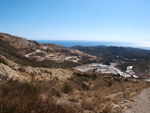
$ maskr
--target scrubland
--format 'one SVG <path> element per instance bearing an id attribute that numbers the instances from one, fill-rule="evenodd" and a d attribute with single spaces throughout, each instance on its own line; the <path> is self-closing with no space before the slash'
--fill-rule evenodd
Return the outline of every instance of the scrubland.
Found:
<path id="1" fill-rule="evenodd" d="M 29 83 L 9 80 L 10 81 L 2 81 L 0 84 L 0 113 L 120 113 L 124 107 L 132 107 L 129 105 L 125 105 L 126 101 L 130 100 L 142 90 L 149 87 L 150 83 L 143 80 L 123 78 L 118 76 L 113 75 L 86 73 L 75 72 L 73 76 L 64 81 L 60 80 L 54 81 L 41 82 L 33 81 Z"/>

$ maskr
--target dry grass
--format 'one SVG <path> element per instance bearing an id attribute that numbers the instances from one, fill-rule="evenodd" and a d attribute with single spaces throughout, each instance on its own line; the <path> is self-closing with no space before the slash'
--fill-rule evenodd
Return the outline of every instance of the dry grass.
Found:
<path id="1" fill-rule="evenodd" d="M 99 91 L 94 91 L 94 100 L 93 98 L 95 105 L 99 106 L 101 103 L 105 103 L 106 101 L 106 96 L 105 92 L 98 90 Z"/>
<path id="2" fill-rule="evenodd" d="M 112 111 L 112 103 L 110 102 L 108 102 L 105 106 L 102 112 L 103 113 L 111 113 Z"/>
<path id="3" fill-rule="evenodd" d="M 114 112 L 113 107 L 113 103 L 118 104 L 123 101 L 125 100 L 129 100 L 131 98 L 135 95 L 139 93 L 141 90 L 150 86 L 150 84 L 142 80 L 131 79 L 120 77 L 115 77 L 110 75 L 98 74 L 97 75 L 90 73 L 75 73 L 75 76 L 70 79 L 69 80 L 74 84 L 75 84 L 77 90 L 78 90 L 83 93 L 79 94 L 81 95 L 81 105 L 83 109 L 87 110 L 91 110 L 94 111 L 96 107 L 97 109 L 96 113 L 97 112 L 100 111 L 103 113 L 109 113 Z M 89 88 L 88 90 L 84 90 L 86 89 L 82 87 L 84 82 Z M 111 108 L 110 106 L 111 104 Z"/>
<path id="4" fill-rule="evenodd" d="M 75 103 L 79 102 L 79 96 L 74 94 L 70 97 L 69 98 L 68 100 L 71 102 L 74 102 Z"/>
<path id="5" fill-rule="evenodd" d="M 115 77 L 108 75 L 101 74 L 97 75 L 90 73 L 76 73 L 76 74 L 66 81 L 60 81 L 56 83 L 46 82 L 42 82 L 38 83 L 34 82 L 29 84 L 30 83 L 20 83 L 16 81 L 11 81 L 4 83 L 0 84 L 0 113 L 28 113 L 32 112 L 37 113 L 69 113 L 89 111 L 107 113 L 112 113 L 116 111 L 119 112 L 119 110 L 115 108 L 114 110 L 113 105 L 115 104 L 119 105 L 119 103 L 125 100 L 127 100 L 131 98 L 135 95 L 139 93 L 142 89 L 150 87 L 150 83 L 140 80 L 121 78 L 123 77 Z M 62 103 L 56 103 L 59 99 Z"/>
<path id="6" fill-rule="evenodd" d="M 81 107 L 85 110 L 86 110 L 94 111 L 95 105 L 94 107 L 94 103 L 91 99 L 90 101 L 86 96 L 81 102 Z"/>
<path id="7" fill-rule="evenodd" d="M 1 84 L 0 87 L 0 113 L 36 113 L 63 113 L 76 112 L 71 106 L 67 106 L 62 104 L 57 104 L 55 100 L 54 100 L 52 96 L 50 96 L 45 100 L 44 100 L 41 98 L 40 97 L 41 94 L 44 93 L 42 89 L 43 85 L 42 87 L 38 87 L 32 84 L 24 83 L 20 83 L 16 81 L 9 81 L 9 82 Z"/>

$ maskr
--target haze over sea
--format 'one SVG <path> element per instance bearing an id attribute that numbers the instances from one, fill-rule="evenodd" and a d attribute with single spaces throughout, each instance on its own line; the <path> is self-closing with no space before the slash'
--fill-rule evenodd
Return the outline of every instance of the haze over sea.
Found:
<path id="1" fill-rule="evenodd" d="M 37 42 L 42 43 L 56 44 L 59 45 L 66 47 L 81 46 L 114 46 L 121 47 L 119 46 L 124 47 L 130 47 L 137 48 L 146 49 L 150 50 L 150 42 L 118 42 L 102 41 L 77 41 L 73 40 L 75 41 L 69 40 L 36 40 Z"/>

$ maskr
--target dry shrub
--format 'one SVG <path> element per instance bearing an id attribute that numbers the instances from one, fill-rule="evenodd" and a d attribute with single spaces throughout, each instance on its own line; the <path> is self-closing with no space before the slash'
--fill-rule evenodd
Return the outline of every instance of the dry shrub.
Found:
<path id="1" fill-rule="evenodd" d="M 69 94 L 67 93 L 72 93 L 74 91 L 74 87 L 71 83 L 67 82 L 64 82 L 62 88 L 61 87 L 62 92 L 66 93 Z"/>
<path id="2" fill-rule="evenodd" d="M 82 98 L 88 98 L 82 100 L 81 105 L 84 108 L 82 109 L 91 110 L 92 107 L 90 106 L 94 106 L 102 110 L 104 108 L 103 105 L 105 106 L 106 105 L 110 102 L 112 101 L 117 104 L 118 103 L 126 99 L 130 99 L 131 97 L 139 92 L 143 89 L 149 87 L 150 85 L 144 81 L 135 79 L 131 79 L 120 77 L 116 77 L 109 75 L 101 74 L 97 74 L 95 79 L 91 78 L 95 75 L 84 73 L 77 73 L 72 80 L 70 79 L 77 87 L 80 92 L 83 92 L 83 94 Z M 90 88 L 91 89 L 85 90 L 82 86 L 83 83 L 88 84 Z M 110 112 L 112 108 L 108 106 L 107 107 L 105 111 L 106 112 Z M 86 104 L 87 102 L 88 104 L 88 105 Z M 111 97 L 112 94 L 112 99 Z M 92 100 L 94 101 L 89 101 Z M 80 95 L 82 95 L 81 93 Z M 107 97 L 108 95 L 108 99 Z M 107 110 L 109 111 L 106 111 Z"/>
<path id="3" fill-rule="evenodd" d="M 115 82 L 108 90 L 110 94 L 124 91 L 126 89 L 123 87 L 123 83 L 119 82 L 121 83 L 117 82 Z"/>
<path id="4" fill-rule="evenodd" d="M 72 102 L 76 102 L 75 103 L 79 102 L 79 97 L 74 94 L 73 96 L 72 94 L 71 98 L 70 96 L 68 100 Z"/>
<path id="5" fill-rule="evenodd" d="M 97 77 L 97 75 L 91 72 L 75 72 L 74 75 L 78 77 L 84 77 L 89 78 L 93 80 L 95 80 Z"/>
<path id="6" fill-rule="evenodd" d="M 129 96 L 132 94 L 130 92 L 126 90 L 125 92 L 124 90 L 123 97 L 124 99 L 128 99 L 132 96 Z"/>
<path id="7" fill-rule="evenodd" d="M 122 101 L 127 99 L 128 100 L 131 96 L 130 92 L 126 90 L 124 92 L 115 96 L 112 101 L 116 104 L 117 104 Z"/>
<path id="8" fill-rule="evenodd" d="M 81 83 L 82 90 L 90 91 L 88 90 L 90 90 L 90 86 L 89 85 L 85 83 Z"/>
<path id="9" fill-rule="evenodd" d="M 54 87 L 52 87 L 47 91 L 48 95 L 59 97 L 63 96 L 62 95 L 62 92 L 58 89 Z"/>
<path id="10" fill-rule="evenodd" d="M 94 89 L 99 89 L 101 87 L 107 87 L 108 85 L 108 83 L 106 81 L 99 79 L 97 80 L 96 80 L 94 85 Z"/>
<path id="11" fill-rule="evenodd" d="M 94 98 L 95 96 L 94 101 L 94 102 L 98 107 L 101 103 L 105 103 L 106 99 L 106 93 L 101 90 L 102 91 L 99 90 L 94 92 Z"/>
<path id="12" fill-rule="evenodd" d="M 103 110 L 102 109 L 102 113 L 111 113 L 112 111 L 112 103 L 110 102 L 108 102 L 105 106 Z"/>
<path id="13" fill-rule="evenodd" d="M 121 94 L 116 95 L 113 99 L 113 101 L 116 105 L 119 101 L 120 103 L 123 99 L 123 95 Z"/>
<path id="14" fill-rule="evenodd" d="M 20 83 L 16 81 L 11 81 L 4 83 L 0 85 L 0 113 L 32 113 L 30 112 L 37 113 L 73 113 L 77 112 L 72 108 L 74 107 L 63 105 L 65 104 L 57 104 L 55 100 L 51 97 L 47 98 L 49 99 L 44 100 L 40 98 L 40 89 L 34 85 L 33 84 L 25 83 Z"/>
<path id="15" fill-rule="evenodd" d="M 81 107 L 85 110 L 89 110 L 94 111 L 95 108 L 94 103 L 92 100 L 88 100 L 86 96 L 82 101 L 81 103 Z"/>

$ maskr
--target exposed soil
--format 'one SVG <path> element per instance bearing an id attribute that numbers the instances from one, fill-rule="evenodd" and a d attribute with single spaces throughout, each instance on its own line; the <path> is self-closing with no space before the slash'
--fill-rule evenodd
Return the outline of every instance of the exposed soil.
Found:
<path id="1" fill-rule="evenodd" d="M 124 109 L 122 113 L 150 113 L 150 88 L 146 89 L 144 89 L 140 94 L 135 97 L 136 101 L 134 102 L 130 102 L 131 106 L 132 104 L 131 108 L 128 108 Z"/>

